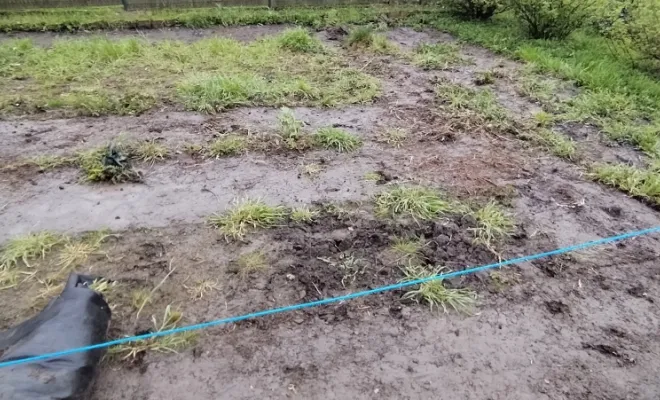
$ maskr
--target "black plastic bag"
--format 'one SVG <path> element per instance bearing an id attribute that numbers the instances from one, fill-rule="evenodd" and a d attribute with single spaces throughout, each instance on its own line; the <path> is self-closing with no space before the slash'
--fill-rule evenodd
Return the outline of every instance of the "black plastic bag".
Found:
<path id="1" fill-rule="evenodd" d="M 0 361 L 9 361 L 105 342 L 111 313 L 108 305 L 101 295 L 88 288 L 93 279 L 81 275 L 71 274 L 61 294 L 50 302 L 41 313 L 15 327 L 0 333 L 0 352 L 4 351 Z M 0 400 L 73 400 L 86 398 L 96 373 L 97 364 L 105 353 L 104 348 L 31 363 L 0 368 Z"/>

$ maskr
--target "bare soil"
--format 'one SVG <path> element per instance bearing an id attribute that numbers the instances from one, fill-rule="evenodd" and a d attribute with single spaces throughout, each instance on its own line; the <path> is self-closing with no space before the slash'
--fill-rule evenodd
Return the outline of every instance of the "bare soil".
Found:
<path id="1" fill-rule="evenodd" d="M 63 169 L 42 173 L 22 169 L 0 173 L 0 244 L 13 236 L 44 229 L 76 234 L 109 226 L 116 234 L 79 271 L 113 279 L 119 286 L 110 334 L 114 338 L 145 331 L 169 303 L 184 312 L 185 323 L 194 323 L 371 288 L 400 280 L 403 276 L 389 247 L 395 237 L 416 235 L 425 239 L 424 262 L 457 270 L 660 224 L 660 214 L 642 203 L 589 180 L 581 166 L 558 159 L 511 135 L 463 128 L 435 102 L 433 87 L 440 76 L 470 86 L 475 71 L 496 66 L 515 76 L 521 66 L 480 49 L 464 47 L 477 63 L 454 71 L 422 71 L 394 57 L 346 53 L 346 60 L 383 80 L 384 96 L 373 105 L 335 109 L 294 109 L 309 130 L 334 124 L 362 137 L 363 149 L 347 155 L 324 151 L 259 154 L 216 160 L 197 160 L 182 153 L 162 163 L 138 165 L 145 175 L 145 184 L 99 185 L 82 184 L 75 169 Z M 659 237 L 649 236 L 585 251 L 453 280 L 447 285 L 473 288 L 480 297 L 474 315 L 429 310 L 426 306 L 400 300 L 403 292 L 393 292 L 344 303 L 254 320 L 201 332 L 197 345 L 178 354 L 148 353 L 133 361 L 106 360 L 95 385 L 94 400 L 143 399 L 378 399 L 656 399 L 660 397 L 659 278 L 657 268 Z M 0 122 L 0 159 L 8 165 L 27 155 L 64 154 L 101 144 L 123 132 L 134 138 L 157 139 L 174 148 L 188 142 L 206 142 L 219 132 L 267 133 L 275 130 L 277 109 L 244 108 L 212 116 L 161 111 L 134 117 L 83 118 L 62 120 L 18 118 Z M 369 199 L 392 182 L 431 185 L 466 203 L 498 199 L 516 216 L 517 232 L 498 246 L 499 255 L 472 242 L 472 219 L 451 216 L 428 222 L 375 218 Z M 248 235 L 244 241 L 229 241 L 204 223 L 206 217 L 245 196 L 260 197 L 269 203 L 291 206 L 336 204 L 342 212 L 325 212 L 312 224 L 287 224 Z M 0 328 L 8 327 L 37 312 L 31 305 L 41 283 L 34 281 L 0 292 Z M 514 85 L 504 81 L 493 88 L 502 104 L 522 119 L 540 106 L 519 95 Z M 155 287 L 172 268 L 176 268 L 137 320 L 128 300 L 131 289 Z M 235 268 L 239 255 L 263 250 L 269 265 L 267 271 L 242 278 Z M 451 39 L 439 33 L 397 29 L 388 35 L 402 46 Z M 410 137 L 397 149 L 379 141 L 384 128 L 407 128 Z M 629 149 L 613 147 L 605 157 L 588 144 L 581 147 L 594 160 L 634 154 Z M 215 282 L 215 289 L 195 300 L 187 289 L 200 279 Z M 348 257 L 359 260 L 360 272 L 351 277 L 336 266 Z M 316 179 L 302 174 L 300 167 L 311 162 L 324 166 Z M 365 173 L 380 170 L 389 182 L 364 181 Z M 47 273 L 57 270 L 54 255 L 37 265 Z M 584 136 L 565 126 L 579 142 Z"/>

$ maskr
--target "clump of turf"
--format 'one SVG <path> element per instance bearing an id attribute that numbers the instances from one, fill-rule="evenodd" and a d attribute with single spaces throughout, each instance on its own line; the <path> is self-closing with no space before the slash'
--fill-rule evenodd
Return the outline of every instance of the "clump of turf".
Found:
<path id="1" fill-rule="evenodd" d="M 422 187 L 414 187 L 398 186 L 381 193 L 375 198 L 376 211 L 379 215 L 386 216 L 409 215 L 415 219 L 424 220 L 431 220 L 445 213 L 453 212 L 453 204 L 442 198 L 435 190 Z"/>
<path id="2" fill-rule="evenodd" d="M 399 51 L 398 47 L 387 39 L 384 35 L 375 33 L 374 27 L 369 26 L 360 26 L 350 31 L 345 40 L 345 45 L 350 48 L 367 49 L 379 54 L 397 54 Z"/>
<path id="3" fill-rule="evenodd" d="M 323 44 L 316 38 L 311 36 L 307 29 L 300 27 L 286 30 L 277 36 L 276 40 L 280 48 L 295 52 L 308 53 L 314 53 L 323 51 Z"/>
<path id="4" fill-rule="evenodd" d="M 196 342 L 198 335 L 193 332 L 184 332 L 182 333 L 172 334 L 145 340 L 140 340 L 122 344 L 109 348 L 108 353 L 111 356 L 117 356 L 124 360 L 136 358 L 140 354 L 149 351 L 165 353 L 176 353 L 181 349 L 186 348 L 192 345 Z M 174 310 L 168 305 L 161 320 L 152 317 L 153 327 L 152 332 L 160 332 L 173 329 L 177 327 L 182 319 L 183 315 L 181 312 Z"/>
<path id="5" fill-rule="evenodd" d="M 238 275 L 244 278 L 255 272 L 259 272 L 264 271 L 268 269 L 268 265 L 266 257 L 264 253 L 260 251 L 255 251 L 248 253 L 244 254 L 239 257 L 236 262 L 238 269 Z"/>
<path id="6" fill-rule="evenodd" d="M 422 257 L 421 252 L 426 244 L 422 238 L 412 237 L 414 238 L 400 238 L 398 237 L 393 240 L 391 247 L 391 251 L 398 256 L 397 262 L 406 266 L 413 265 L 419 265 Z"/>
<path id="7" fill-rule="evenodd" d="M 109 182 L 113 183 L 130 182 L 139 182 L 143 179 L 140 174 L 132 168 L 129 158 L 129 155 L 124 146 L 114 143 L 101 148 L 79 153 L 77 161 L 84 174 L 84 179 L 89 182 Z"/>
<path id="8" fill-rule="evenodd" d="M 0 252 L 0 269 L 10 269 L 15 267 L 22 263 L 26 266 L 30 267 L 29 261 L 39 258 L 45 258 L 46 254 L 55 246 L 59 244 L 63 241 L 62 237 L 51 232 L 44 231 L 10 239 Z"/>
<path id="9" fill-rule="evenodd" d="M 466 60 L 460 56 L 458 45 L 450 44 L 437 43 L 435 44 L 421 44 L 416 48 L 412 57 L 412 60 L 415 65 L 427 70 L 439 70 L 446 69 L 451 66 L 466 63 Z"/>
<path id="10" fill-rule="evenodd" d="M 442 279 L 435 279 L 422 283 L 415 289 L 408 291 L 403 295 L 403 299 L 413 300 L 419 303 L 427 303 L 431 309 L 438 308 L 442 308 L 445 313 L 451 308 L 459 312 L 470 313 L 476 303 L 476 294 L 467 288 L 448 288 L 443 284 Z M 438 268 L 431 270 L 422 266 L 408 266 L 403 269 L 405 277 L 401 282 L 409 282 L 432 277 L 441 273 L 444 268 Z"/>
<path id="11" fill-rule="evenodd" d="M 235 155 L 239 155 L 246 151 L 248 147 L 248 140 L 245 136 L 231 135 L 224 135 L 215 140 L 208 145 L 206 149 L 206 154 L 211 157 L 218 158 Z"/>
<path id="12" fill-rule="evenodd" d="M 362 144 L 361 139 L 354 135 L 338 128 L 330 127 L 324 127 L 317 131 L 314 136 L 315 142 L 320 146 L 327 149 L 335 150 L 339 152 L 349 152 L 357 150 Z"/>
<path id="13" fill-rule="evenodd" d="M 471 229 L 475 236 L 475 242 L 483 244 L 490 248 L 499 240 L 512 234 L 515 228 L 515 224 L 513 218 L 505 213 L 496 203 L 491 201 L 483 207 L 474 212 L 474 217 L 477 223 L 477 227 Z"/>
<path id="14" fill-rule="evenodd" d="M 315 210 L 311 210 L 310 208 L 306 207 L 300 207 L 294 208 L 291 212 L 290 217 L 292 222 L 299 223 L 310 223 L 314 221 L 318 216 L 319 212 Z"/>
<path id="15" fill-rule="evenodd" d="M 142 141 L 130 146 L 130 153 L 131 157 L 143 162 L 149 162 L 153 163 L 168 158 L 170 154 L 168 148 L 162 144 L 159 143 L 154 140 L 147 141 Z"/>
<path id="16" fill-rule="evenodd" d="M 250 229 L 265 228 L 269 228 L 281 223 L 286 216 L 286 210 L 280 206 L 274 207 L 268 205 L 262 201 L 258 200 L 245 199 L 236 203 L 233 208 L 221 214 L 215 214 L 208 219 L 210 223 L 220 229 L 226 238 L 239 239 L 243 239 Z"/>

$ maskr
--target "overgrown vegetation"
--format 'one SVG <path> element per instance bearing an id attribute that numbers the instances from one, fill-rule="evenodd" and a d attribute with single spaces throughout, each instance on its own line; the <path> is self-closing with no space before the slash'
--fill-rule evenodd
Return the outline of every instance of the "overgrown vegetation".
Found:
<path id="1" fill-rule="evenodd" d="M 585 23 L 595 10 L 598 0 L 507 0 L 507 4 L 524 25 L 529 36 L 534 39 L 563 39 L 580 27 Z"/>
<path id="2" fill-rule="evenodd" d="M 392 24 L 400 23 L 416 15 L 427 15 L 438 12 L 437 6 L 420 6 L 409 4 L 404 6 L 379 4 L 372 7 L 301 8 L 289 7 L 278 9 L 258 7 L 220 7 L 187 9 L 183 8 L 167 8 L 124 12 L 121 7 L 99 7 L 75 9 L 67 8 L 3 13 L 0 17 L 0 31 L 67 31 L 109 29 L 142 29 L 146 27 L 159 28 L 170 27 L 205 28 L 216 26 L 277 24 L 295 24 L 318 28 L 341 25 L 361 25 L 381 22 L 384 14 Z"/>
<path id="3" fill-rule="evenodd" d="M 250 229 L 270 228 L 282 222 L 286 215 L 286 210 L 280 206 L 270 206 L 260 200 L 246 199 L 235 202 L 232 208 L 221 214 L 215 214 L 209 218 L 209 222 L 220 230 L 226 238 L 239 239 L 243 239 Z"/>
<path id="4" fill-rule="evenodd" d="M 380 85 L 376 79 L 362 72 L 344 65 L 337 54 L 291 50 L 292 46 L 313 46 L 316 40 L 304 30 L 296 30 L 245 44 L 230 39 L 212 38 L 189 43 L 170 41 L 149 42 L 141 39 L 112 40 L 99 38 L 56 41 L 48 48 L 37 46 L 28 39 L 2 42 L 0 46 L 0 84 L 5 89 L 0 95 L 0 113 L 28 113 L 46 110 L 61 110 L 68 114 L 96 115 L 111 114 L 138 114 L 160 103 L 179 102 L 190 110 L 213 112 L 240 105 L 318 105 L 327 106 L 368 102 L 380 93 Z"/>
<path id="5" fill-rule="evenodd" d="M 350 133 L 338 128 L 330 127 L 325 127 L 318 130 L 314 135 L 315 142 L 320 146 L 327 149 L 335 150 L 339 152 L 349 152 L 357 150 L 362 144 L 362 142 L 360 138 Z"/>
<path id="6" fill-rule="evenodd" d="M 501 9 L 503 2 L 502 0 L 445 0 L 450 12 L 459 17 L 467 19 L 481 20 L 483 21 L 491 19 L 499 9 Z"/>
<path id="7" fill-rule="evenodd" d="M 443 283 L 443 279 L 435 279 L 419 284 L 417 288 L 409 291 L 403 295 L 403 299 L 409 299 L 421 303 L 428 304 L 431 309 L 442 308 L 445 313 L 450 309 L 470 314 L 476 303 L 476 294 L 470 290 L 465 288 L 447 288 Z M 443 268 L 430 269 L 422 266 L 408 266 L 403 269 L 405 277 L 403 282 L 408 282 L 433 277 L 443 272 Z"/>

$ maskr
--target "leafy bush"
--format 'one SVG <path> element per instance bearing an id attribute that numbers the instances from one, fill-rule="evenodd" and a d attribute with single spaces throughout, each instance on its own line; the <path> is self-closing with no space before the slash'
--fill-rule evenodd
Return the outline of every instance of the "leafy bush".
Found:
<path id="1" fill-rule="evenodd" d="M 502 0 L 446 0 L 448 7 L 452 13 L 463 18 L 481 20 L 488 20 L 502 7 Z"/>
<path id="2" fill-rule="evenodd" d="M 611 0 L 604 9 L 604 16 L 598 20 L 598 27 L 603 34 L 610 39 L 620 44 L 623 49 L 633 48 L 640 57 L 656 63 L 660 62 L 660 14 L 660 0 Z"/>
<path id="3" fill-rule="evenodd" d="M 563 39 L 582 26 L 585 20 L 589 18 L 595 8 L 597 0 L 508 0 L 508 5 L 512 10 L 522 21 L 530 37 L 536 39 Z"/>

